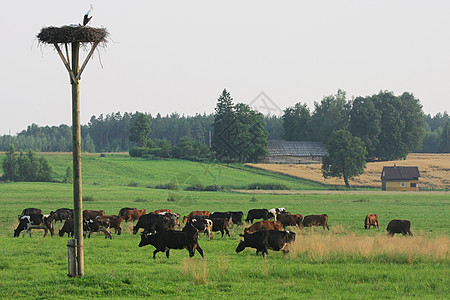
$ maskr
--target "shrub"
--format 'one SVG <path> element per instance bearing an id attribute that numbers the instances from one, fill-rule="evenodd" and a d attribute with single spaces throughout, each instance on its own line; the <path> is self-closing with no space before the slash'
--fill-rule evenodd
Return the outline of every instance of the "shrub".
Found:
<path id="1" fill-rule="evenodd" d="M 94 201 L 94 197 L 92 196 L 83 196 L 82 198 L 83 202 L 92 202 Z"/>
<path id="2" fill-rule="evenodd" d="M 212 185 L 210 185 L 205 187 L 203 190 L 206 191 L 218 191 L 222 190 L 220 186 L 216 184 Z"/>
<path id="3" fill-rule="evenodd" d="M 174 196 L 171 195 L 171 196 L 167 198 L 167 201 L 170 202 L 175 202 L 176 201 L 174 197 Z"/>
<path id="4" fill-rule="evenodd" d="M 204 186 L 200 183 L 195 183 L 195 184 L 187 186 L 185 189 L 187 191 L 202 191 L 204 190 Z"/>
<path id="5" fill-rule="evenodd" d="M 170 183 L 156 185 L 155 188 L 156 189 L 163 189 L 174 190 L 178 190 L 178 187 L 176 183 L 174 182 L 168 182 Z"/>
<path id="6" fill-rule="evenodd" d="M 135 202 L 147 202 L 147 200 L 142 198 L 137 198 L 137 199 L 133 201 Z"/>
<path id="7" fill-rule="evenodd" d="M 290 189 L 284 184 L 280 183 L 252 183 L 254 184 L 249 184 L 247 187 L 247 189 L 252 190 L 286 190 Z"/>
<path id="8" fill-rule="evenodd" d="M 130 184 L 129 182 L 127 186 L 132 187 L 137 187 L 139 184 L 137 182 L 131 181 Z"/>
<path id="9" fill-rule="evenodd" d="M 257 202 L 258 201 L 256 197 L 255 196 L 251 196 L 253 197 L 250 199 L 250 202 Z"/>

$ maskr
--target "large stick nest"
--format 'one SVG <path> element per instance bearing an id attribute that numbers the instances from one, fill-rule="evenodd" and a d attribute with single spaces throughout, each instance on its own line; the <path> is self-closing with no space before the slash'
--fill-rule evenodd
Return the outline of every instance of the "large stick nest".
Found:
<path id="1" fill-rule="evenodd" d="M 80 26 L 46 27 L 42 28 L 40 33 L 36 36 L 41 43 L 52 44 L 58 43 L 57 44 L 77 42 L 82 43 L 107 43 L 107 39 L 109 35 L 108 31 L 104 28 L 99 28 L 87 27 L 79 25 Z"/>

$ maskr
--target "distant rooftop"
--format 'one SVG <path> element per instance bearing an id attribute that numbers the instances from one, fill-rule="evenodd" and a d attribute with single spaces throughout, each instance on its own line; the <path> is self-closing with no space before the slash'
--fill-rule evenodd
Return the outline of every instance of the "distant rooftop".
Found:
<path id="1" fill-rule="evenodd" d="M 322 142 L 308 141 L 294 141 L 272 140 L 268 140 L 268 150 L 271 156 L 296 156 L 300 157 L 317 156 L 327 156 L 328 152 L 326 148 Z"/>
<path id="2" fill-rule="evenodd" d="M 407 167 L 397 166 L 395 165 L 391 167 L 383 167 L 383 169 L 381 179 L 394 180 L 408 180 L 417 179 L 421 176 L 420 175 L 418 167 Z"/>

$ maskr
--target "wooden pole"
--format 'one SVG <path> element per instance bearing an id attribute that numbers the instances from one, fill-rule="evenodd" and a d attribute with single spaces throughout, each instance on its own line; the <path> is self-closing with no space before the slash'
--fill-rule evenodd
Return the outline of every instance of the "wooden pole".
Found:
<path id="1" fill-rule="evenodd" d="M 72 117 L 73 125 L 72 123 L 73 131 L 73 172 L 74 224 L 74 229 L 76 244 L 76 250 L 77 254 L 76 257 L 78 270 L 76 276 L 80 277 L 84 276 L 84 262 L 83 239 L 83 227 L 82 204 L 82 193 L 81 170 L 81 139 L 80 116 L 79 78 L 77 78 L 79 67 L 79 42 L 72 42 L 72 68 L 73 76 L 71 81 L 72 87 Z"/>

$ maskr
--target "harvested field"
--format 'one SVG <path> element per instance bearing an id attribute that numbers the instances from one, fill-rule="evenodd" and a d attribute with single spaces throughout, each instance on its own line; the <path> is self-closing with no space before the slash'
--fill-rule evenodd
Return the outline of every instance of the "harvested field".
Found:
<path id="1" fill-rule="evenodd" d="M 383 162 L 374 162 L 368 163 L 364 174 L 350 181 L 351 185 L 357 187 L 376 187 L 381 188 L 381 173 L 384 166 L 393 166 L 394 162 L 398 166 L 418 166 L 420 173 L 420 187 L 427 189 L 450 189 L 450 154 L 431 154 L 413 153 L 408 156 L 406 160 L 402 160 Z M 343 179 L 336 178 L 324 179 L 321 172 L 321 164 L 296 165 L 288 164 L 246 164 L 250 166 L 274 172 L 281 173 L 322 183 L 332 185 L 344 186 Z"/>

